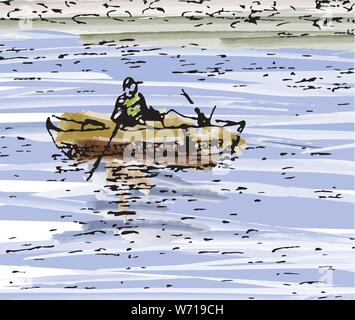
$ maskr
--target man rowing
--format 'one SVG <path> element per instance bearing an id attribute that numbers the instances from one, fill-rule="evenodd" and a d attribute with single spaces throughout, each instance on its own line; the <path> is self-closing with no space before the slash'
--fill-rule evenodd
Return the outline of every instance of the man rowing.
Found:
<path id="1" fill-rule="evenodd" d="M 163 122 L 162 116 L 158 111 L 153 109 L 152 107 L 148 108 L 143 94 L 138 91 L 138 84 L 142 83 L 142 81 L 136 81 L 131 77 L 127 77 L 123 82 L 123 89 L 124 93 L 118 97 L 115 106 L 114 110 L 111 116 L 111 120 L 112 120 L 117 124 L 120 129 L 122 129 L 128 126 L 134 126 L 138 124 L 145 124 L 145 121 L 158 121 Z"/>

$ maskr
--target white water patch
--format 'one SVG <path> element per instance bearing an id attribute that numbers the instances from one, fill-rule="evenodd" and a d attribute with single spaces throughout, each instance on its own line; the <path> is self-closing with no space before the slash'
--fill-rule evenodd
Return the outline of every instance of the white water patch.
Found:
<path id="1" fill-rule="evenodd" d="M 59 32 L 44 32 L 38 31 L 34 32 L 28 31 L 24 31 L 26 32 L 4 32 L 0 33 L 0 40 L 21 40 L 19 41 L 30 39 L 32 40 L 37 39 L 43 40 L 48 39 L 70 39 L 74 37 L 72 34 L 65 33 Z"/>
<path id="2" fill-rule="evenodd" d="M 0 220 L 0 243 L 9 243 L 25 241 L 40 241 L 51 240 L 54 233 L 49 231 L 52 229 L 56 229 L 56 232 L 77 231 L 82 229 L 78 224 L 71 222 L 37 221 L 26 221 Z M 15 236 L 15 239 L 9 239 Z"/>
<path id="3" fill-rule="evenodd" d="M 296 116 L 286 116 L 278 115 L 280 116 L 261 115 L 257 116 L 253 115 L 223 115 L 224 118 L 233 119 L 242 118 L 247 121 L 248 127 L 256 125 L 262 127 L 269 126 L 273 126 L 306 125 L 314 124 L 318 125 L 325 124 L 352 123 L 354 122 L 355 113 L 351 112 L 336 112 L 332 113 L 327 113 L 307 114 Z"/>
<path id="4" fill-rule="evenodd" d="M 247 123 L 247 128 L 254 127 L 288 126 L 292 125 L 297 126 L 309 125 L 311 124 L 315 125 L 332 124 L 353 123 L 355 115 L 353 112 L 336 112 L 332 113 L 302 114 L 297 116 L 295 115 L 274 115 L 266 114 L 262 115 L 246 114 L 227 114 L 219 115 L 218 119 L 230 120 L 239 121 L 239 119 L 244 119 Z M 262 110 L 269 111 L 274 108 L 245 107 L 245 109 L 252 110 Z M 244 107 L 237 106 L 233 109 L 243 109 Z M 277 111 L 284 111 L 280 108 L 277 108 Z M 287 111 L 290 109 L 285 109 L 283 110 Z"/>
<path id="5" fill-rule="evenodd" d="M 109 79 L 113 79 L 109 75 L 105 73 L 93 72 L 60 72 L 56 73 L 46 72 L 18 72 L 14 73 L 0 73 L 0 82 L 6 80 L 16 78 L 40 78 L 45 80 L 52 79 L 75 80 L 81 79 L 86 80 L 90 80 L 94 79 L 96 80 Z"/>
<path id="6" fill-rule="evenodd" d="M 340 175 L 354 176 L 354 162 L 346 160 L 324 159 L 307 159 L 307 162 L 303 159 L 268 159 L 268 161 L 264 161 L 256 159 L 244 159 L 241 157 L 237 163 L 237 170 L 247 171 L 278 172 L 286 172 L 291 173 L 295 172 L 306 173 L 316 173 Z M 282 168 L 289 168 L 286 170 L 282 170 Z"/>
<path id="7" fill-rule="evenodd" d="M 73 189 L 85 186 L 89 187 L 93 183 L 87 182 L 70 182 L 48 181 L 38 181 L 16 180 L 0 180 L 0 192 L 24 192 L 28 193 L 28 192 L 32 193 L 45 192 L 66 189 Z"/>
<path id="8" fill-rule="evenodd" d="M 9 137 L 16 137 L 20 135 L 26 136 L 26 139 L 29 140 L 41 142 L 53 142 L 51 137 L 49 136 L 48 132 L 42 131 L 44 132 L 33 132 L 29 129 L 26 130 L 16 131 L 14 130 L 10 132 L 12 133 L 6 133 L 6 136 Z M 43 122 L 43 127 L 45 130 L 45 125 Z"/>
<path id="9" fill-rule="evenodd" d="M 332 235 L 342 235 L 351 236 L 355 235 L 355 229 L 348 229 L 330 228 L 291 228 L 294 230 L 304 231 L 309 232 L 318 233 L 322 233 Z"/>
<path id="10" fill-rule="evenodd" d="M 65 112 L 65 107 L 79 107 L 78 112 L 82 112 L 83 108 L 88 109 L 93 106 L 110 106 L 113 108 L 115 101 L 115 96 L 106 96 L 96 97 L 94 96 L 78 97 L 74 95 L 65 95 L 65 96 L 52 99 L 51 97 L 42 98 L 36 99 L 25 99 L 25 97 L 17 98 L 13 99 L 11 103 L 4 101 L 0 101 L 0 109 L 9 109 L 14 108 L 19 109 L 24 108 L 28 109 L 37 108 L 48 108 L 59 107 L 63 108 L 63 112 Z"/>
<path id="11" fill-rule="evenodd" d="M 245 130 L 245 133 L 260 136 L 288 139 L 291 140 L 306 141 L 310 141 L 333 140 L 343 140 L 354 141 L 354 134 L 352 131 L 330 130 L 316 130 L 294 129 L 277 129 L 255 128 L 250 128 Z"/>
<path id="12" fill-rule="evenodd" d="M 355 148 L 355 144 L 353 143 L 349 144 L 344 144 L 327 147 L 322 148 L 318 148 L 317 151 L 318 152 L 324 152 L 338 150 L 350 149 Z M 314 150 L 305 150 L 300 153 L 307 154 L 314 152 Z"/>
<path id="13" fill-rule="evenodd" d="M 0 91 L 7 91 L 19 89 L 22 87 L 16 86 L 0 86 Z"/>
<path id="14" fill-rule="evenodd" d="M 18 87 L 18 89 L 11 92 L 7 95 L 3 95 L 2 98 L 3 100 L 8 99 L 16 99 L 20 100 L 20 99 L 25 97 L 28 98 L 33 97 L 41 99 L 44 98 L 48 98 L 48 94 L 49 92 L 51 97 L 52 97 L 54 92 L 56 93 L 64 91 L 70 91 L 79 89 L 79 87 L 64 87 L 58 88 L 42 87 L 40 91 L 38 88 L 33 88 L 30 90 L 26 87 Z M 42 91 L 47 91 L 47 95 L 44 95 L 39 92 Z M 62 97 L 62 99 L 65 95 L 63 94 L 61 95 L 57 95 L 57 97 Z"/>
<path id="15" fill-rule="evenodd" d="M 55 210 L 56 211 L 72 213 L 78 213 L 82 212 L 82 208 L 86 205 L 85 201 L 74 200 L 70 199 L 51 198 L 49 199 L 45 197 L 40 193 L 34 193 L 34 194 L 12 197 L 7 194 L 4 195 L 0 194 L 0 206 L 6 206 L 6 205 L 18 207 L 29 208 L 43 209 L 51 211 Z M 68 191 L 67 193 L 64 189 L 62 193 L 66 193 L 65 196 L 68 196 Z M 33 217 L 33 221 L 37 221 L 37 216 Z M 48 217 L 49 220 L 57 219 L 54 215 L 52 219 Z"/>
<path id="16" fill-rule="evenodd" d="M 274 113 L 281 112 L 287 112 L 290 110 L 287 108 L 270 107 L 252 106 L 241 106 L 240 104 L 236 105 L 230 104 L 223 104 L 223 108 L 227 108 L 235 110 L 244 110 L 257 111 L 276 112 Z M 218 102 L 211 102 L 209 105 L 211 106 L 218 105 Z M 242 118 L 238 116 L 239 119 Z M 221 118 L 223 117 L 222 115 Z"/>
<path id="17" fill-rule="evenodd" d="M 242 190 L 244 194 L 258 195 L 260 197 L 293 197 L 307 199 L 317 199 L 318 201 L 320 195 L 325 195 L 329 197 L 321 199 L 327 201 L 333 201 L 350 203 L 354 203 L 355 190 L 326 189 L 320 189 L 323 192 L 315 193 L 315 189 L 294 187 L 290 186 L 285 187 L 272 184 L 256 183 L 241 181 L 237 184 L 247 188 L 246 190 Z M 222 186 L 224 188 L 229 188 L 232 190 L 236 187 L 236 183 L 231 183 L 225 182 L 217 187 L 212 184 L 208 184 L 208 189 L 218 192 Z M 334 196 L 339 193 L 342 197 L 333 198 L 328 195 Z M 206 186 L 206 183 L 201 181 L 201 182 L 196 181 L 196 183 L 201 183 L 201 185 Z M 262 194 L 259 192 L 263 192 Z"/>
<path id="18" fill-rule="evenodd" d="M 48 113 L 42 112 L 44 113 L 1 113 L 0 118 L 0 123 L 45 123 L 46 119 L 51 116 L 54 115 L 60 116 L 62 114 L 60 113 Z"/>
<path id="19" fill-rule="evenodd" d="M 55 163 L 51 162 L 45 163 L 46 162 L 42 162 L 40 163 L 34 163 L 20 164 L 16 164 L 6 163 L 0 164 L 0 171 L 20 170 L 21 171 L 39 171 L 50 172 L 52 173 L 55 168 Z"/>
<path id="20" fill-rule="evenodd" d="M 68 196 L 68 193 L 63 189 L 59 189 L 61 190 L 51 190 L 45 191 L 35 195 L 41 197 L 41 198 L 56 199 L 64 198 Z M 77 188 L 71 190 L 70 195 L 72 197 L 79 196 L 83 196 L 87 195 L 89 186 L 87 184 L 86 186 L 80 187 L 75 187 Z M 98 198 L 98 200 L 105 197 L 101 194 L 97 195 Z M 109 196 L 107 200 L 111 199 L 109 198 Z M 100 186 L 96 186 L 97 188 Z M 94 189 L 94 187 L 91 188 Z"/>

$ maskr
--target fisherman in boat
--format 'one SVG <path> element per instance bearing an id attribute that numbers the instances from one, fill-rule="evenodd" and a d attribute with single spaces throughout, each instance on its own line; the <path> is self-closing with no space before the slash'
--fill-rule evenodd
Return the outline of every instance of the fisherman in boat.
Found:
<path id="1" fill-rule="evenodd" d="M 146 121 L 150 120 L 163 122 L 162 117 L 158 111 L 152 108 L 153 107 L 148 108 L 143 94 L 138 91 L 138 84 L 142 83 L 142 81 L 136 81 L 131 77 L 127 77 L 123 82 L 123 87 L 124 93 L 118 97 L 115 106 L 114 110 L 111 116 L 111 120 L 117 123 L 121 129 L 128 126 L 134 126 L 138 124 L 144 125 Z"/>

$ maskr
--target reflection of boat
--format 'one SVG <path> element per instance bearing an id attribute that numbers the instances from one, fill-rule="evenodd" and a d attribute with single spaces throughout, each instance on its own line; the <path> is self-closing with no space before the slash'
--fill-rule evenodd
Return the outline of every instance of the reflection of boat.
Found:
<path id="1" fill-rule="evenodd" d="M 165 114 L 164 124 L 154 121 L 132 127 L 128 127 L 124 130 L 119 130 L 107 148 L 107 145 L 115 125 L 110 119 L 109 115 L 88 112 L 84 113 L 65 113 L 60 117 L 47 118 L 47 128 L 56 146 L 64 152 L 69 158 L 79 160 L 88 160 L 96 158 L 102 154 L 106 157 L 113 157 L 117 159 L 133 159 L 162 164 L 190 165 L 214 162 L 220 154 L 227 152 L 235 153 L 237 146 L 244 144 L 239 135 L 244 128 L 245 122 L 236 123 L 229 121 L 216 120 L 218 124 L 202 127 L 196 126 L 193 121 L 173 113 Z"/>

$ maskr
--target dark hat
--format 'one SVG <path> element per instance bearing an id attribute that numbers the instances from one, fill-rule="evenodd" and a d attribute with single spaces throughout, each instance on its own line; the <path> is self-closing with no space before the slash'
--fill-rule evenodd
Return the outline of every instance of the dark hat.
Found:
<path id="1" fill-rule="evenodd" d="M 126 77 L 123 82 L 123 89 L 127 89 L 126 88 L 131 86 L 133 84 L 140 84 L 144 82 L 140 81 L 136 81 L 131 77 Z"/>

